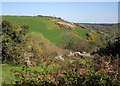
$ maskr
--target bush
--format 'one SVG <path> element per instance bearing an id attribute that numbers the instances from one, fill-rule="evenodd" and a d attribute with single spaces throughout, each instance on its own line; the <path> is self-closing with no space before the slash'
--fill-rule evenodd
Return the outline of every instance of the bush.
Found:
<path id="1" fill-rule="evenodd" d="M 21 55 L 21 52 L 20 45 L 25 42 L 26 35 L 28 30 L 29 26 L 25 25 L 25 28 L 24 26 L 23 28 L 24 25 L 22 26 L 21 27 L 12 25 L 10 22 L 3 20 L 2 23 L 2 61 L 5 62 L 11 61 L 14 62 L 18 62 L 16 61 L 18 56 L 18 59 Z"/>
<path id="2" fill-rule="evenodd" d="M 90 32 L 92 33 L 87 33 L 86 36 L 87 34 L 87 39 L 90 40 L 94 40 L 95 39 L 94 34 L 94 33 Z"/>
<path id="3" fill-rule="evenodd" d="M 97 45 L 95 41 L 90 41 L 84 40 L 77 36 L 71 33 L 67 33 L 69 34 L 64 34 L 63 38 L 62 45 L 63 48 L 75 51 L 81 51 L 81 52 L 85 51 L 86 52 L 90 52 L 90 53 L 94 51 L 96 49 Z"/>
<path id="4" fill-rule="evenodd" d="M 48 65 L 43 65 L 43 70 L 41 71 L 34 71 L 27 67 L 22 67 L 24 68 L 20 71 L 12 71 L 12 74 L 16 76 L 15 84 L 18 85 L 30 85 L 49 86 L 119 86 L 120 82 L 119 73 L 119 68 L 117 64 L 120 61 L 116 60 L 112 62 L 111 63 L 109 58 L 97 58 L 93 61 L 95 61 L 93 64 L 97 65 L 95 66 L 91 65 L 91 67 L 87 66 L 87 64 L 77 60 L 75 62 L 64 65 L 65 63 L 61 65 L 62 66 L 58 69 L 59 68 L 53 68 L 50 72 L 48 69 Z M 95 68 L 98 68 L 98 70 L 95 70 Z M 99 63 L 96 63 L 97 62 Z M 89 64 L 90 66 L 90 63 Z M 107 64 L 108 63 L 110 64 Z"/>
<path id="5" fill-rule="evenodd" d="M 120 57 L 120 37 L 118 37 L 113 40 L 108 42 L 106 46 L 102 48 L 101 48 L 96 52 L 100 55 L 103 56 L 107 56 L 118 57 L 116 56 Z"/>
<path id="6" fill-rule="evenodd" d="M 17 80 L 15 80 L 15 84 L 18 85 L 32 85 L 47 86 L 118 86 L 120 83 L 120 81 L 116 79 L 114 79 L 108 74 L 95 73 L 94 71 L 90 71 L 89 73 L 80 75 L 76 72 L 72 70 L 60 70 L 49 72 L 48 73 L 45 68 L 44 72 L 45 71 L 47 72 L 42 73 L 43 72 L 33 71 L 32 71 L 28 68 L 24 68 L 23 66 L 22 72 L 13 71 L 12 73 L 16 76 Z"/>

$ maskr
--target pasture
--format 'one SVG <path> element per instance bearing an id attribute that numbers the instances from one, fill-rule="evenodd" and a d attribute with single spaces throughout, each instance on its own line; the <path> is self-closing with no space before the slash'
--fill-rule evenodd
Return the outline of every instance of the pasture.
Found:
<path id="1" fill-rule="evenodd" d="M 3 21 L 4 19 L 7 20 L 16 25 L 23 25 L 25 24 L 30 26 L 30 32 L 37 32 L 43 34 L 44 38 L 45 37 L 52 42 L 58 45 L 60 45 L 58 44 L 62 41 L 63 35 L 70 32 L 74 34 L 75 35 L 76 35 L 85 40 L 86 40 L 87 37 L 86 34 L 87 33 L 89 32 L 89 29 L 82 29 L 82 28 L 77 26 L 76 29 L 72 30 L 65 29 L 60 27 L 54 22 L 51 21 L 46 19 L 46 17 L 41 17 L 25 16 L 3 16 Z"/>

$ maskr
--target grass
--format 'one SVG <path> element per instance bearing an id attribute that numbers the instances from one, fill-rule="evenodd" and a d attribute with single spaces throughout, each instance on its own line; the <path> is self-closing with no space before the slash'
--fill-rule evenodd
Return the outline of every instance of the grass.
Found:
<path id="1" fill-rule="evenodd" d="M 12 83 L 15 78 L 10 72 L 11 69 L 20 70 L 22 69 L 22 67 L 16 66 L 10 66 L 4 65 L 6 66 L 2 66 L 2 76 L 3 80 L 2 78 L 3 82 L 4 82 L 8 84 L 14 84 Z"/>
<path id="2" fill-rule="evenodd" d="M 66 33 L 67 32 L 77 32 L 77 35 L 84 39 L 86 39 L 86 33 L 90 31 L 89 30 L 80 28 L 81 27 L 78 27 L 74 30 L 69 30 L 61 28 L 56 24 L 53 22 L 49 20 L 48 21 L 45 17 L 41 17 L 25 16 L 3 16 L 3 19 L 7 20 L 16 25 L 21 25 L 26 24 L 30 26 L 30 31 L 33 32 L 38 32 L 42 34 L 43 34 L 43 36 L 50 40 L 52 42 L 58 45 L 59 45 L 59 44 L 62 39 L 62 35 Z"/>
<path id="3" fill-rule="evenodd" d="M 77 31 L 79 36 L 83 38 L 84 40 L 87 39 L 87 35 L 86 34 L 90 31 L 86 29 L 80 29 L 78 26 L 76 30 Z"/>
<path id="4" fill-rule="evenodd" d="M 0 79 L 2 82 L 0 84 L 3 82 L 4 83 L 5 82 L 7 84 L 13 84 L 14 80 L 16 79 L 14 75 L 12 75 L 10 71 L 13 70 L 18 71 L 22 71 L 22 66 L 14 65 L 0 64 L 0 67 L 2 67 L 2 71 L 0 71 Z M 44 68 L 45 69 L 48 71 L 52 71 L 54 69 L 52 68 L 57 68 L 60 66 L 58 65 L 53 65 L 55 64 L 51 65 L 45 66 L 47 65 L 42 64 L 41 66 L 30 67 L 31 70 L 36 71 L 44 72 Z"/>

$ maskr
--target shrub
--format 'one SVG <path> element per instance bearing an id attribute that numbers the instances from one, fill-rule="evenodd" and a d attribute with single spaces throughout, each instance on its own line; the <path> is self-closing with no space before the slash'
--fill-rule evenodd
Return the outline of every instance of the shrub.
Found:
<path id="1" fill-rule="evenodd" d="M 27 31 L 29 27 L 30 26 L 24 25 L 27 27 L 22 27 L 16 26 L 16 27 L 9 22 L 5 20 L 3 20 L 2 23 L 2 61 L 5 62 L 11 61 L 16 62 L 18 61 L 16 61 L 18 56 L 19 58 L 21 55 L 21 49 L 19 49 L 21 44 L 25 42 L 25 38 Z"/>
<path id="2" fill-rule="evenodd" d="M 118 57 L 116 56 L 120 57 L 120 37 L 118 37 L 113 40 L 108 42 L 106 46 L 101 48 L 97 51 L 98 54 L 102 56 L 109 56 Z"/>
<path id="3" fill-rule="evenodd" d="M 90 85 L 95 86 L 118 86 L 120 83 L 120 81 L 116 79 L 114 79 L 108 74 L 103 74 L 92 71 L 88 72 L 90 73 L 80 75 L 76 72 L 72 70 L 68 70 L 64 69 L 65 70 L 60 70 L 49 72 L 47 72 L 47 71 L 43 73 L 41 72 L 36 71 L 32 71 L 28 68 L 24 68 L 23 67 L 22 72 L 12 71 L 15 76 L 16 76 L 17 80 L 15 80 L 15 84 L 18 85 L 32 85 L 47 86 L 92 86 Z M 46 70 L 45 68 L 44 72 Z"/>
<path id="4" fill-rule="evenodd" d="M 12 73 L 16 76 L 15 84 L 18 85 L 31 85 L 50 86 L 48 85 L 53 86 L 92 86 L 119 86 L 120 82 L 119 73 L 119 68 L 117 64 L 119 62 L 118 60 L 114 60 L 114 62 L 110 62 L 110 59 L 108 58 L 97 58 L 93 61 L 95 61 L 93 64 L 97 65 L 95 66 L 91 65 L 91 67 L 87 66 L 87 62 L 85 63 L 82 62 L 77 60 L 75 62 L 64 65 L 62 64 L 60 68 L 54 68 L 50 71 L 48 70 L 48 66 L 50 65 L 46 65 L 40 66 L 44 69 L 41 71 L 34 71 L 27 67 L 22 67 L 24 68 L 20 71 L 14 71 L 13 69 Z M 98 68 L 98 70 L 93 69 L 95 68 Z M 97 62 L 99 63 L 96 63 Z M 90 66 L 90 63 L 89 64 Z M 107 64 L 108 63 L 110 64 Z M 111 72 L 112 71 L 114 72 Z"/>
<path id="5" fill-rule="evenodd" d="M 87 34 L 87 39 L 90 40 L 94 40 L 95 39 L 94 34 L 94 33 L 90 32 L 92 33 L 87 33 L 86 36 Z"/>
<path id="6" fill-rule="evenodd" d="M 95 41 L 90 41 L 84 40 L 77 36 L 71 33 L 67 33 L 69 34 L 64 34 L 63 38 L 62 45 L 63 48 L 75 51 L 79 51 L 84 52 L 82 51 L 88 52 L 92 52 L 96 49 L 97 45 Z"/>

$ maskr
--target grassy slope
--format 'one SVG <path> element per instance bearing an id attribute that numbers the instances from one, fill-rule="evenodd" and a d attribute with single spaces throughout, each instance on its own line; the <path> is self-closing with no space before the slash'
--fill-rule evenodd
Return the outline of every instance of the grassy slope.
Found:
<path id="1" fill-rule="evenodd" d="M 23 16 L 3 16 L 3 19 L 9 20 L 11 22 L 15 24 L 20 25 L 26 24 L 30 26 L 30 31 L 36 32 L 40 32 L 41 33 L 48 39 L 52 42 L 56 44 L 59 44 L 62 39 L 62 35 L 67 32 L 72 32 L 72 31 L 73 30 L 68 30 L 60 28 L 60 27 L 53 22 L 48 20 L 44 17 L 37 17 Z M 73 32 L 77 31 L 78 33 L 76 34 L 84 39 L 86 39 L 86 33 L 90 31 L 89 30 L 83 29 L 82 29 L 79 27 L 77 27 L 77 29 L 73 31 Z"/>

